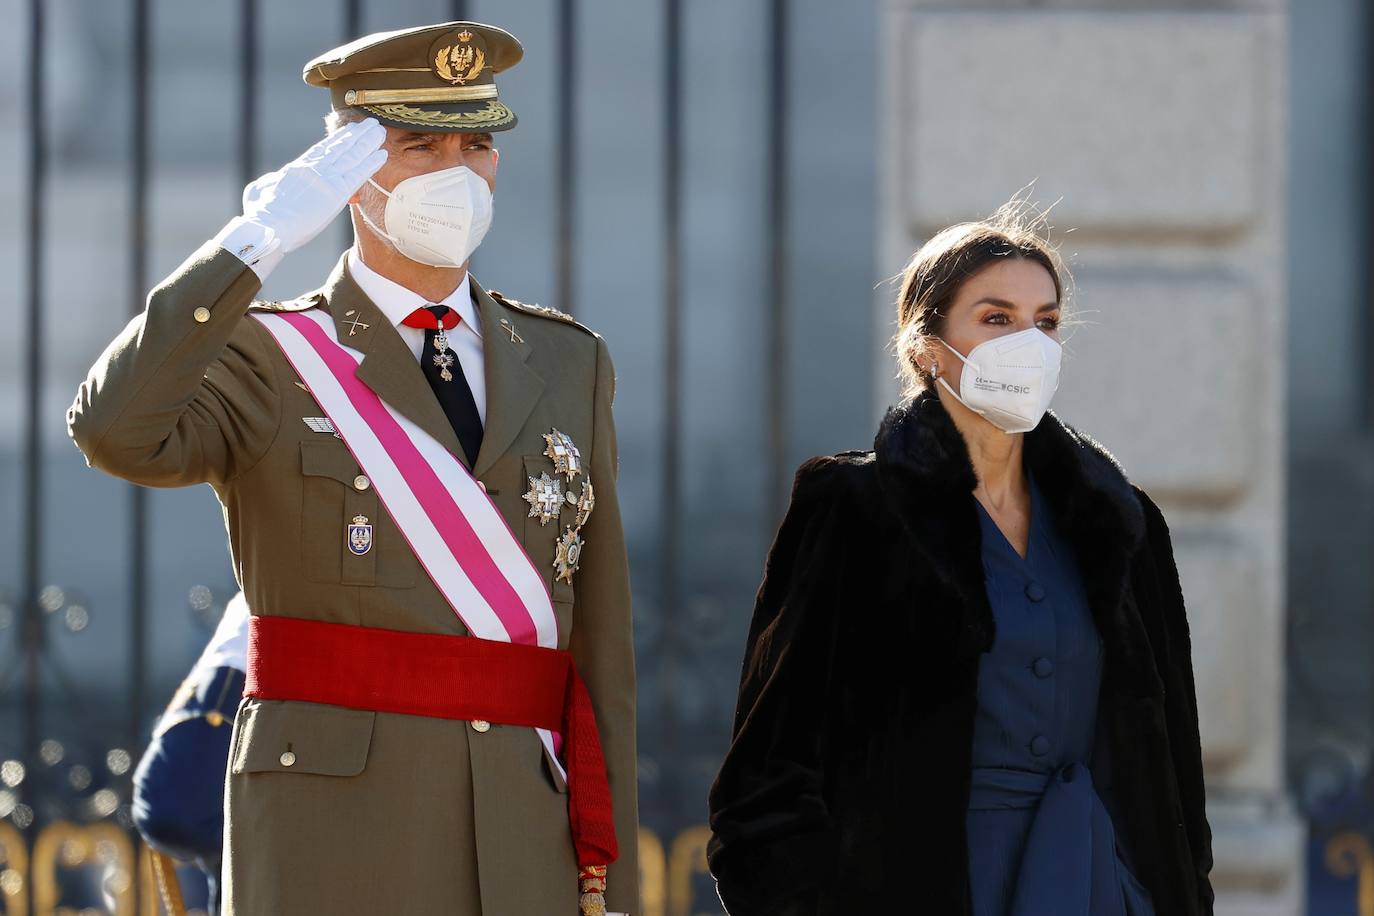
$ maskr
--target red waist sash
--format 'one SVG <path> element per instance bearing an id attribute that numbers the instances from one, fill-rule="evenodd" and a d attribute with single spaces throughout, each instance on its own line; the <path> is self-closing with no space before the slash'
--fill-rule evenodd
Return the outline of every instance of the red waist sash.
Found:
<path id="1" fill-rule="evenodd" d="M 285 700 L 457 720 L 484 720 L 507 725 L 543 728 L 563 734 L 566 763 L 570 827 L 579 866 L 605 866 L 618 857 L 609 786 L 591 699 L 568 651 L 440 634 L 421 634 L 284 617 L 251 618 L 245 696 L 266 700 Z"/>

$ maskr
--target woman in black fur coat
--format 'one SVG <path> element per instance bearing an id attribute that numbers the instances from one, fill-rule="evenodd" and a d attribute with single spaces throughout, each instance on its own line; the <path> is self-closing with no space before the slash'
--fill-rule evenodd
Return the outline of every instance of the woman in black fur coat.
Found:
<path id="1" fill-rule="evenodd" d="M 798 470 L 790 507 L 772 548 L 750 628 L 731 746 L 711 792 L 710 867 L 731 916 L 918 913 L 981 916 L 1191 916 L 1212 913 L 1211 856 L 1187 619 L 1165 519 L 1101 446 L 1045 411 L 1058 380 L 1062 265 L 1024 209 L 1010 205 L 989 221 L 955 226 L 926 243 L 907 267 L 898 306 L 898 350 L 910 396 L 883 419 L 872 450 L 813 459 Z"/>

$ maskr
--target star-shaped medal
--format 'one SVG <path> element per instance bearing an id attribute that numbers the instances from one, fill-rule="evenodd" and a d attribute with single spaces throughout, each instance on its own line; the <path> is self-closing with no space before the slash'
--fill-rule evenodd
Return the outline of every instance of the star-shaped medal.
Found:
<path id="1" fill-rule="evenodd" d="M 553 428 L 551 433 L 543 436 L 547 444 L 547 448 L 544 454 L 554 463 L 556 473 L 566 476 L 570 483 L 582 470 L 580 453 L 569 436 Z"/>
<path id="2" fill-rule="evenodd" d="M 563 498 L 563 493 L 560 482 L 542 472 L 539 478 L 529 477 L 530 488 L 523 498 L 531 506 L 528 517 L 537 517 L 542 527 L 558 517 Z"/>
<path id="3" fill-rule="evenodd" d="M 557 554 L 554 564 L 557 571 L 556 579 L 571 584 L 573 575 L 579 568 L 580 556 L 585 543 L 576 529 L 568 527 L 558 542 L 557 547 Z"/>

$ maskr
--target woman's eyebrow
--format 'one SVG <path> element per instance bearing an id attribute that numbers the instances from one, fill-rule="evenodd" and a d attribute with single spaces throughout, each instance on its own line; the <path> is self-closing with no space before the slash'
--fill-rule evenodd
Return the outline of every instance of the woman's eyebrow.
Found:
<path id="1" fill-rule="evenodd" d="M 995 297 L 984 297 L 972 303 L 975 306 L 983 304 L 988 304 L 998 307 L 1015 310 L 1015 304 L 1009 301 Z M 1056 302 L 1052 302 L 1039 306 L 1036 313 L 1056 310 L 1060 308 L 1060 303 Z"/>

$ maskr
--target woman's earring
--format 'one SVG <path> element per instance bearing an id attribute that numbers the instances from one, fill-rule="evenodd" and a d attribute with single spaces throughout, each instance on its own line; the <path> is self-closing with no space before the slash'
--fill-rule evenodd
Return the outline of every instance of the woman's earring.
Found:
<path id="1" fill-rule="evenodd" d="M 932 365 L 932 378 L 938 379 L 940 375 L 940 366 L 937 360 Z"/>

